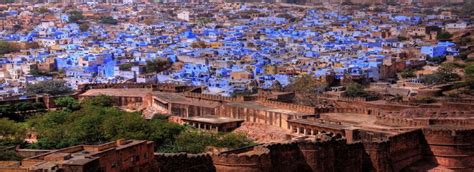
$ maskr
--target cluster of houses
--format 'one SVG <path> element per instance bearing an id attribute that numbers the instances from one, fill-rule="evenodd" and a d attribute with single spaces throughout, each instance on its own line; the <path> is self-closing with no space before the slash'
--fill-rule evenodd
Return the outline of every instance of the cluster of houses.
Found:
<path id="1" fill-rule="evenodd" d="M 402 6 L 393 7 L 381 12 L 366 6 L 348 8 L 340 5 L 329 5 L 317 8 L 310 8 L 272 4 L 230 3 L 219 3 L 199 5 L 166 4 L 103 5 L 90 3 L 74 6 L 75 10 L 82 12 L 84 19 L 77 22 L 70 21 L 72 7 L 50 4 L 37 4 L 33 5 L 15 4 L 0 6 L 0 40 L 8 42 L 25 43 L 36 43 L 35 47 L 24 48 L 15 52 L 0 55 L 0 96 L 24 95 L 26 86 L 43 80 L 64 79 L 72 89 L 83 83 L 121 83 L 126 82 L 175 83 L 207 87 L 207 93 L 228 96 L 260 88 L 267 89 L 278 83 L 282 86 L 289 85 L 294 78 L 307 74 L 329 84 L 334 85 L 346 79 L 361 79 L 369 81 L 377 81 L 393 78 L 395 73 L 411 65 L 419 64 L 430 58 L 449 56 L 456 56 L 458 52 L 457 45 L 447 40 L 437 40 L 437 35 L 442 32 L 470 27 L 471 25 L 461 17 L 451 13 L 449 8 L 436 8 L 429 14 L 424 13 L 422 8 L 413 8 Z M 167 61 L 171 67 L 164 71 L 149 71 L 149 64 L 157 61 Z M 102 23 L 97 19 L 106 16 L 118 20 L 117 24 Z M 404 67 L 392 67 L 400 63 Z"/>

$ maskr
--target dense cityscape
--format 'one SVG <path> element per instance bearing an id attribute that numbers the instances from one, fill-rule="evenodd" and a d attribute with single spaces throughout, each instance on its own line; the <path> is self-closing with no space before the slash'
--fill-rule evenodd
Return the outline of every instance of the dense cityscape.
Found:
<path id="1" fill-rule="evenodd" d="M 15 172 L 64 171 L 249 171 L 470 171 L 474 170 L 474 2 L 469 0 L 384 1 L 378 0 L 312 1 L 138 1 L 134 0 L 94 1 L 20 1 L 0 0 L 0 171 Z"/>

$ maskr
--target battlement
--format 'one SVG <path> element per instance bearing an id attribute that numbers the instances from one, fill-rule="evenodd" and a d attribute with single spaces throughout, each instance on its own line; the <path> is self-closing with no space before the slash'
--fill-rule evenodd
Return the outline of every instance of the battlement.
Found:
<path id="1" fill-rule="evenodd" d="M 205 153 L 199 154 L 177 153 L 156 153 L 154 154 L 158 167 L 158 171 L 216 171 L 212 161 L 211 154 Z"/>
<path id="2" fill-rule="evenodd" d="M 396 126 L 413 127 L 418 127 L 425 126 L 429 125 L 429 121 L 425 120 L 415 120 L 408 118 L 401 118 L 387 115 L 381 114 L 380 115 L 376 115 L 377 122 L 376 123 L 392 126 Z"/>
<path id="3" fill-rule="evenodd" d="M 258 99 L 257 102 L 267 106 L 275 107 L 279 108 L 292 110 L 305 113 L 316 113 L 316 107 L 307 106 L 303 105 L 288 103 L 281 102 L 268 100 L 264 99 Z"/>
<path id="4" fill-rule="evenodd" d="M 131 88 L 151 88 L 155 91 L 177 92 L 182 92 L 190 90 L 197 88 L 193 86 L 177 85 L 178 84 L 161 83 L 156 84 L 142 83 L 120 83 L 114 84 L 94 83 L 90 83 L 88 84 L 83 84 L 78 86 L 78 92 L 81 93 L 85 92 L 87 90 L 92 89 L 96 89 L 117 88 L 124 88 L 122 89 Z"/>
<path id="5" fill-rule="evenodd" d="M 213 101 L 226 102 L 239 102 L 246 101 L 246 98 L 242 96 L 234 97 L 228 97 L 216 95 L 209 94 L 205 94 L 189 92 L 184 92 L 183 95 L 189 98 L 200 99 Z"/>
<path id="6" fill-rule="evenodd" d="M 235 167 L 239 164 L 243 164 L 247 165 L 252 164 L 257 166 L 261 164 L 268 163 L 270 162 L 270 150 L 267 148 L 259 146 L 252 146 L 254 147 L 245 148 L 245 150 L 235 150 L 212 155 L 212 158 L 215 165 L 234 164 Z"/>

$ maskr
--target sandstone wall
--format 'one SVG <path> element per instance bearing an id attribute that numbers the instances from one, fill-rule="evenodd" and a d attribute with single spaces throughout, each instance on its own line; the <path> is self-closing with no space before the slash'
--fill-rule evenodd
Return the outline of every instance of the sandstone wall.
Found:
<path id="1" fill-rule="evenodd" d="M 429 156 L 434 158 L 438 164 L 453 170 L 466 171 L 474 171 L 474 129 L 444 129 L 424 128 L 423 131 L 426 140 L 429 146 L 430 151 L 428 155 Z"/>
<path id="2" fill-rule="evenodd" d="M 164 171 L 162 172 L 171 171 L 195 171 L 208 172 L 212 172 L 216 171 L 216 170 L 213 164 L 211 156 L 208 154 L 189 154 L 183 153 L 177 154 L 155 153 L 155 157 L 157 164 L 158 171 Z"/>
<path id="3" fill-rule="evenodd" d="M 389 172 L 394 171 L 399 171 L 404 168 L 414 163 L 423 159 L 426 151 L 426 145 L 421 130 L 413 130 L 405 133 L 390 137 L 384 140 L 369 142 L 364 142 L 364 146 L 367 153 L 369 154 L 372 166 L 372 170 L 379 171 Z"/>

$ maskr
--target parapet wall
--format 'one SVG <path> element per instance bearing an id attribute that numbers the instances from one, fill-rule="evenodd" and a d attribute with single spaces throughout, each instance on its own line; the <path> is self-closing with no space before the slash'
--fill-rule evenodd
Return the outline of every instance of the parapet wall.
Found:
<path id="1" fill-rule="evenodd" d="M 385 115 L 376 115 L 376 119 L 377 119 L 376 123 L 391 126 L 410 127 L 418 127 L 427 126 L 429 125 L 429 121 L 427 120 L 416 120 L 408 118 L 402 118 L 393 116 Z"/>
<path id="2" fill-rule="evenodd" d="M 127 83 L 109 84 L 95 83 L 91 83 L 89 84 L 83 84 L 78 86 L 78 92 L 79 94 L 84 92 L 87 90 L 92 89 L 96 89 L 117 88 L 151 88 L 156 91 L 179 92 L 183 92 L 189 90 L 195 89 L 197 87 L 192 86 L 178 85 L 174 84 L 162 83 L 157 84 L 141 83 Z"/>
<path id="3" fill-rule="evenodd" d="M 393 171 L 399 171 L 404 168 L 422 159 L 423 159 L 427 147 L 421 130 L 418 129 L 393 136 L 388 138 L 389 144 L 389 153 L 391 162 L 393 165 Z"/>
<path id="4" fill-rule="evenodd" d="M 429 128 L 424 128 L 423 133 L 429 147 L 430 152 L 431 153 L 427 155 L 434 158 L 438 164 L 453 170 L 464 171 L 474 171 L 474 129 L 451 129 Z"/>
<path id="5" fill-rule="evenodd" d="M 216 95 L 206 94 L 197 93 L 187 92 L 183 92 L 184 96 L 190 98 L 208 100 L 212 101 L 227 102 L 238 102 L 243 101 L 246 99 L 242 96 L 234 97 L 228 97 Z"/>
<path id="6" fill-rule="evenodd" d="M 282 102 L 274 101 L 263 99 L 259 99 L 258 102 L 264 105 L 274 107 L 285 109 L 293 110 L 298 112 L 309 113 L 315 113 L 317 112 L 315 107 L 301 105 L 297 104 L 287 103 Z"/>
<path id="7" fill-rule="evenodd" d="M 177 153 L 179 154 L 171 153 L 155 153 L 154 155 L 157 163 L 158 171 L 193 171 L 212 172 L 216 171 L 211 156 L 208 154 L 197 154 Z"/>
<path id="8" fill-rule="evenodd" d="M 186 154 L 155 154 L 160 169 L 168 171 L 188 171 L 196 169 L 200 171 L 222 171 L 255 172 L 274 171 L 278 172 L 295 171 L 378 171 L 390 172 L 402 171 L 417 162 L 433 158 L 440 165 L 453 170 L 470 171 L 474 170 L 474 146 L 474 129 L 454 130 L 425 128 L 412 130 L 398 135 L 381 137 L 370 141 L 358 142 L 348 144 L 345 139 L 322 141 L 298 141 L 260 145 L 216 154 L 200 154 L 196 155 Z"/>
<path id="9" fill-rule="evenodd" d="M 364 142 L 364 147 L 368 155 L 369 154 L 373 169 L 371 170 L 380 171 L 385 171 L 390 172 L 395 171 L 399 171 L 408 166 L 414 163 L 423 159 L 426 151 L 426 144 L 423 136 L 421 130 L 415 130 L 404 133 L 395 136 L 391 136 L 385 139 L 377 141 L 369 142 Z"/>
<path id="10" fill-rule="evenodd" d="M 264 147 L 258 146 L 250 147 L 243 150 L 237 150 L 238 152 L 234 151 L 217 154 L 212 155 L 212 159 L 215 167 L 217 171 L 237 171 L 250 172 L 267 171 L 271 171 L 272 167 L 270 154 L 270 150 Z"/>

